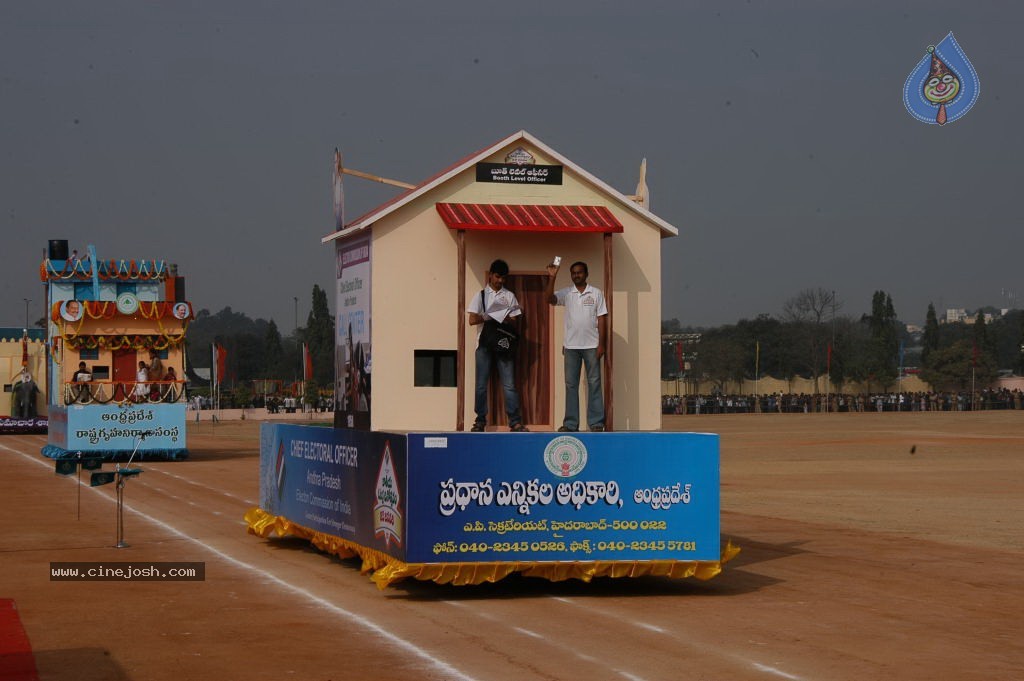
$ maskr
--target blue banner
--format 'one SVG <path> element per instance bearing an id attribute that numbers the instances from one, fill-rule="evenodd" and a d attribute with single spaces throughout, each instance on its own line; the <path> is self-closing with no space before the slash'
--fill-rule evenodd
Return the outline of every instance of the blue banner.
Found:
<path id="1" fill-rule="evenodd" d="M 718 436 L 686 433 L 471 434 L 409 435 L 409 562 L 676 560 L 716 560 L 720 559 Z"/>
<path id="2" fill-rule="evenodd" d="M 152 450 L 180 450 L 186 448 L 185 403 L 161 404 L 145 404 L 113 405 L 72 405 L 68 407 L 50 406 L 50 419 L 51 423 L 49 443 L 67 450 L 119 450 L 132 451 L 138 443 L 139 451 Z"/>
<path id="3" fill-rule="evenodd" d="M 406 475 L 406 437 L 402 435 L 346 429 L 263 423 L 261 429 L 260 505 L 264 510 L 305 527 L 379 550 L 401 560 L 405 560 L 405 526 L 404 499 Z"/>
<path id="4" fill-rule="evenodd" d="M 298 524 L 381 551 L 409 563 L 548 561 L 720 560 L 719 447 L 718 435 L 681 433 L 575 433 L 395 434 L 265 423 L 261 432 L 261 507 Z"/>

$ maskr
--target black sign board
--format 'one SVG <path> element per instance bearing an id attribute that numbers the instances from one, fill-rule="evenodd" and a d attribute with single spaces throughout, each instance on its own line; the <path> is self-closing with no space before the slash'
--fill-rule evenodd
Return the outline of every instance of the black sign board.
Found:
<path id="1" fill-rule="evenodd" d="M 103 472 L 95 472 L 91 474 L 90 485 L 92 487 L 100 486 L 114 482 L 115 478 L 115 472 L 109 471 Z"/>
<path id="2" fill-rule="evenodd" d="M 502 163 L 489 163 L 481 162 L 476 164 L 476 181 L 515 184 L 552 185 L 561 185 L 563 167 L 554 165 L 522 165 Z"/>
<path id="3" fill-rule="evenodd" d="M 78 464 L 76 460 L 70 459 L 59 459 L 55 461 L 55 473 L 58 475 L 66 476 L 75 474 L 78 469 Z"/>

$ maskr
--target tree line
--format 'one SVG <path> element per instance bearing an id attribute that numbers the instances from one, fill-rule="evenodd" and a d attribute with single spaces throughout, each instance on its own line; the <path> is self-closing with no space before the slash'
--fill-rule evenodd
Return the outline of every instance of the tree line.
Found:
<path id="1" fill-rule="evenodd" d="M 806 289 L 786 301 L 779 316 L 766 314 L 713 328 L 686 328 L 676 319 L 662 321 L 662 378 L 708 381 L 723 391 L 726 384 L 769 376 L 782 379 L 812 378 L 820 391 L 836 391 L 849 382 L 865 383 L 873 389 L 888 391 L 896 384 L 902 370 L 912 368 L 936 390 L 961 390 L 989 384 L 1004 370 L 1024 375 L 1024 311 L 1014 310 L 987 323 L 984 314 L 996 312 L 993 307 L 978 310 L 971 323 L 960 322 L 940 324 L 933 305 L 929 303 L 923 332 L 913 333 L 899 320 L 890 294 L 878 290 L 872 296 L 870 313 L 857 316 L 841 313 L 843 304 L 832 290 Z M 833 385 L 818 384 L 827 375 Z"/>
<path id="2" fill-rule="evenodd" d="M 218 344 L 226 350 L 224 385 L 231 388 L 252 386 L 250 381 L 268 379 L 290 384 L 303 379 L 303 343 L 308 346 L 313 372 L 313 383 L 317 386 L 330 387 L 334 381 L 334 343 L 335 323 L 328 306 L 326 292 L 315 284 L 312 291 L 312 304 L 305 326 L 297 328 L 289 336 L 283 336 L 273 320 L 255 319 L 226 307 L 215 313 L 201 308 L 186 331 L 187 357 L 190 367 L 209 367 L 212 363 L 212 344 Z"/>

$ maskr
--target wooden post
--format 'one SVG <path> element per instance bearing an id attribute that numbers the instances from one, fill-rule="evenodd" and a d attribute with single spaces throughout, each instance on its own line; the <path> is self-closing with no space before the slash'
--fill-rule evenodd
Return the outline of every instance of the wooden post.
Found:
<path id="1" fill-rule="evenodd" d="M 607 232 L 603 234 L 604 258 L 604 290 L 608 312 L 607 329 L 607 336 L 604 340 L 606 350 L 604 358 L 605 378 L 604 384 L 605 426 L 606 431 L 614 431 L 613 420 L 613 340 L 614 336 L 613 327 L 613 269 L 612 246 L 612 233 Z"/>
<path id="2" fill-rule="evenodd" d="M 465 290 L 466 268 L 465 230 L 457 230 L 458 268 L 457 282 L 458 290 L 457 298 L 458 302 L 457 343 L 457 367 L 456 371 L 457 391 L 457 403 L 456 430 L 460 432 L 464 430 L 465 385 L 466 357 L 466 344 L 465 340 L 466 322 L 466 294 Z"/>
<path id="3" fill-rule="evenodd" d="M 349 175 L 405 189 L 415 189 L 417 185 L 407 183 L 382 177 L 348 168 L 341 168 L 339 160 L 340 172 Z"/>

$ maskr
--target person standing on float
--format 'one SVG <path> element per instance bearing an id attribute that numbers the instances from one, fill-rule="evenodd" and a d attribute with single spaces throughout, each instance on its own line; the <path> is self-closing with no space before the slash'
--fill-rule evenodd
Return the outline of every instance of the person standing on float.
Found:
<path id="1" fill-rule="evenodd" d="M 587 283 L 588 269 L 586 262 L 578 261 L 569 266 L 573 285 L 554 292 L 554 283 L 560 267 L 551 263 L 546 267 L 549 277 L 546 292 L 549 304 L 565 306 L 563 350 L 566 393 L 565 416 L 559 432 L 577 432 L 580 424 L 579 391 L 581 368 L 585 368 L 587 387 L 587 423 L 590 431 L 596 432 L 605 431 L 605 416 L 601 378 L 601 360 L 604 355 L 608 312 L 604 296 L 601 290 Z"/>
<path id="2" fill-rule="evenodd" d="M 519 396 L 514 385 L 514 359 L 510 354 L 494 352 L 482 344 L 478 330 L 478 344 L 475 354 L 475 421 L 471 428 L 472 433 L 485 431 L 488 408 L 487 390 L 492 366 L 497 366 L 503 389 L 505 405 L 510 432 L 524 432 L 528 430 L 522 423 Z M 515 295 L 503 286 L 509 271 L 509 265 L 499 258 L 492 263 L 487 273 L 488 284 L 481 292 L 474 296 L 467 310 L 469 325 L 482 325 L 490 318 L 503 322 L 517 322 L 522 312 Z"/>

